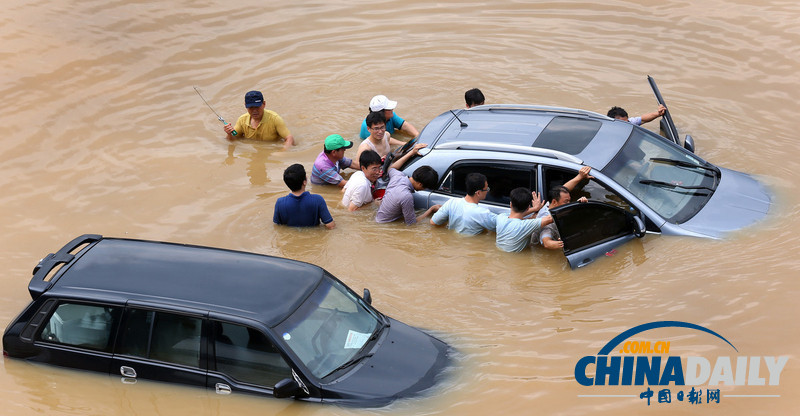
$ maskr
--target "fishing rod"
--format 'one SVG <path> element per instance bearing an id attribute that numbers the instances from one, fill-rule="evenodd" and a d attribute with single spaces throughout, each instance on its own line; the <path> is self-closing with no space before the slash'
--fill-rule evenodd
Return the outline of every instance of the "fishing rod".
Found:
<path id="1" fill-rule="evenodd" d="M 194 89 L 203 101 L 213 113 L 217 116 L 219 121 L 223 123 L 225 125 L 230 124 L 226 122 L 215 110 L 206 100 L 196 86 L 193 86 Z M 237 134 L 236 130 L 234 129 L 231 133 L 232 136 L 236 136 Z"/>

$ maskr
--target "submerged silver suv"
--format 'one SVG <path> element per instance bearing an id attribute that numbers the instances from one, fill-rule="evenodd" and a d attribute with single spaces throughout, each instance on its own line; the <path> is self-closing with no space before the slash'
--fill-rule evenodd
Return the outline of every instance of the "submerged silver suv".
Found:
<path id="1" fill-rule="evenodd" d="M 566 257 L 573 268 L 584 266 L 617 245 L 645 232 L 715 238 L 720 238 L 728 232 L 743 228 L 765 217 L 772 203 L 769 191 L 750 175 L 716 166 L 695 155 L 693 141 L 688 135 L 683 148 L 678 143 L 677 132 L 668 114 L 662 120 L 662 129 L 669 133 L 666 138 L 646 129 L 592 112 L 565 108 L 518 105 L 486 105 L 464 110 L 454 110 L 443 113 L 428 124 L 416 140 L 428 145 L 402 169 L 409 177 L 418 166 L 429 165 L 437 171 L 441 180 L 438 189 L 414 193 L 416 208 L 424 208 L 466 195 L 465 176 L 473 171 L 487 175 L 490 192 L 483 205 L 496 212 L 507 212 L 509 208 L 509 192 L 516 187 L 525 187 L 543 194 L 574 177 L 582 166 L 591 166 L 593 179 L 572 193 L 572 201 L 584 195 L 591 201 L 586 204 L 569 204 L 551 211 L 562 238 Z"/>

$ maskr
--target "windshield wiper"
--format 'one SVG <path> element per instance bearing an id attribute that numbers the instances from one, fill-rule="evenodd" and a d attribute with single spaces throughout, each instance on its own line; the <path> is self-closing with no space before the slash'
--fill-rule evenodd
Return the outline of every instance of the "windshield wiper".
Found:
<path id="1" fill-rule="evenodd" d="M 371 353 L 359 355 L 347 361 L 331 371 L 322 378 L 327 377 L 336 372 L 356 364 L 365 358 L 371 357 L 375 354 Z"/>
<path id="2" fill-rule="evenodd" d="M 706 166 L 691 162 L 672 159 L 666 158 L 650 158 L 649 160 L 653 162 L 671 164 L 676 166 L 692 168 L 697 168 L 707 170 L 719 175 L 719 171 L 717 167 L 712 165 L 710 166 Z"/>
<path id="3" fill-rule="evenodd" d="M 657 186 L 671 188 L 675 188 L 693 190 L 703 190 L 714 191 L 714 189 L 704 186 L 686 186 L 662 181 L 652 180 L 643 180 L 645 179 L 639 181 L 640 184 Z"/>
<path id="4" fill-rule="evenodd" d="M 391 326 L 390 321 L 387 316 L 372 307 L 361 300 L 363 309 L 365 309 L 382 324 L 382 328 L 376 333 L 379 333 L 384 327 Z"/>
<path id="5" fill-rule="evenodd" d="M 381 321 L 379 326 L 371 336 L 369 339 L 371 341 L 377 339 L 380 334 L 382 333 L 384 329 L 391 326 L 390 321 L 389 323 L 388 319 L 385 321 Z"/>

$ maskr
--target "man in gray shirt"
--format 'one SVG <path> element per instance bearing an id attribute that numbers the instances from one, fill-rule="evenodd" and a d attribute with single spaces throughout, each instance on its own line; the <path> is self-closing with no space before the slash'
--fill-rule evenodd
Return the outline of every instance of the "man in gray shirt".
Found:
<path id="1" fill-rule="evenodd" d="M 417 218 L 412 193 L 417 190 L 436 188 L 438 181 L 438 173 L 429 166 L 421 166 L 414 171 L 410 179 L 405 174 L 394 168 L 389 168 L 388 172 L 389 182 L 376 216 L 376 223 L 387 223 L 403 218 L 407 225 L 415 224 L 418 220 L 431 215 L 437 211 L 440 205 L 434 205 Z"/>

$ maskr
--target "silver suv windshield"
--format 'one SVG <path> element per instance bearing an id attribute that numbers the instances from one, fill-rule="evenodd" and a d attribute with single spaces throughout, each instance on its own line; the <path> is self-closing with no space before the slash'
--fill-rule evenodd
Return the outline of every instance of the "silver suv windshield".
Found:
<path id="1" fill-rule="evenodd" d="M 713 193 L 718 183 L 719 171 L 716 167 L 681 149 L 667 142 L 661 137 L 645 129 L 634 128 L 630 137 L 620 151 L 602 171 L 606 175 L 625 188 L 666 220 L 673 223 L 685 222 L 701 210 Z"/>
<path id="2" fill-rule="evenodd" d="M 316 378 L 323 378 L 363 357 L 362 350 L 372 336 L 382 328 L 382 322 L 376 312 L 371 309 L 358 297 L 333 278 L 323 278 L 320 284 L 303 304 L 283 322 L 274 328 L 278 336 L 297 356 Z"/>

